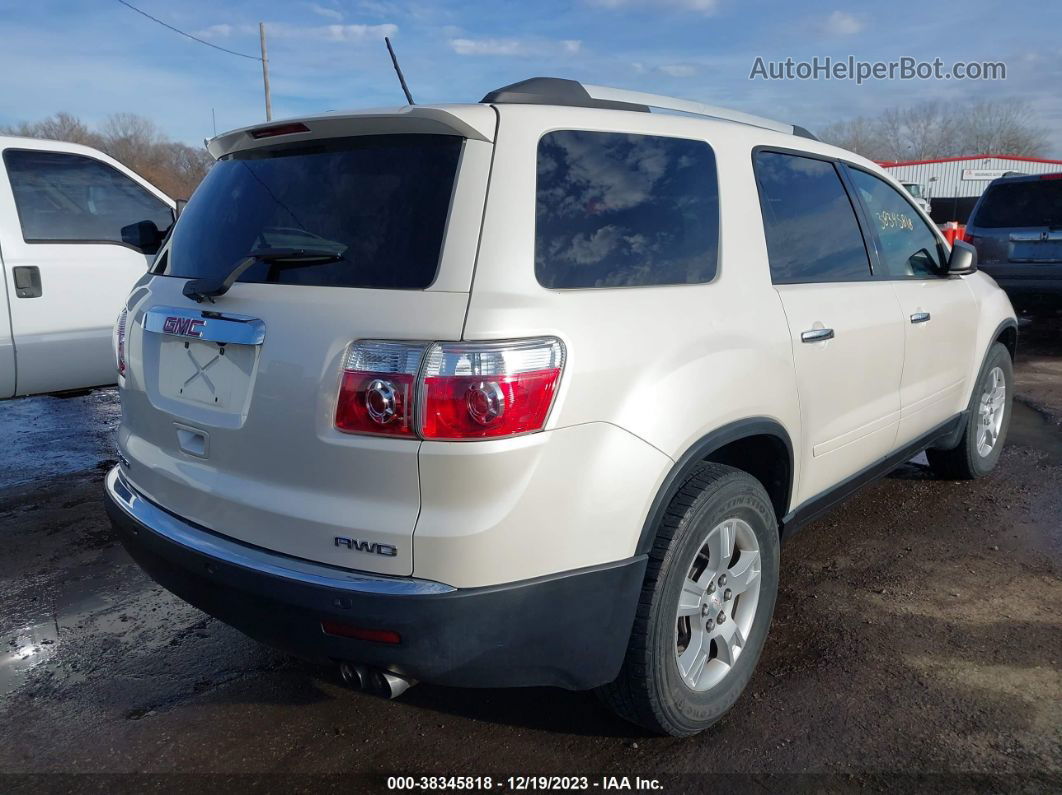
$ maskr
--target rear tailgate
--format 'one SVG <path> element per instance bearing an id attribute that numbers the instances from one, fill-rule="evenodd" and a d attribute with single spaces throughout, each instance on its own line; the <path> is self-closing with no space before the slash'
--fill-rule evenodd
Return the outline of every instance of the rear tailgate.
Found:
<path id="1" fill-rule="evenodd" d="M 462 139 L 453 184 L 432 187 L 432 180 L 446 179 L 446 168 L 422 178 L 385 165 L 394 154 L 387 146 L 353 164 L 343 155 L 307 178 L 321 152 L 335 158 L 336 144 L 299 149 L 301 161 L 278 159 L 259 169 L 257 159 L 209 177 L 182 216 L 161 266 L 169 275 L 156 277 L 133 300 L 126 344 L 127 373 L 122 386 L 123 419 L 118 441 L 131 483 L 160 506 L 206 528 L 247 543 L 326 564 L 393 575 L 412 574 L 412 535 L 419 509 L 418 440 L 346 434 L 334 428 L 335 407 L 346 351 L 355 339 L 420 340 L 460 339 L 463 325 L 492 148 L 488 142 Z M 181 292 L 191 277 L 215 277 L 219 273 L 201 263 L 232 261 L 234 251 L 278 246 L 277 240 L 318 243 L 346 252 L 339 262 L 260 262 L 214 303 L 196 303 Z M 255 245 L 216 243 L 267 217 L 271 225 L 255 233 Z M 337 202 L 355 206 L 337 224 L 321 220 Z M 436 259 L 424 273 L 415 273 L 433 247 Z M 416 162 L 419 140 L 401 162 Z M 416 223 L 400 216 L 399 205 L 416 214 Z M 312 190 L 291 187 L 304 179 Z M 422 199 L 434 191 L 441 200 Z M 358 147 L 377 145 L 365 138 Z"/>

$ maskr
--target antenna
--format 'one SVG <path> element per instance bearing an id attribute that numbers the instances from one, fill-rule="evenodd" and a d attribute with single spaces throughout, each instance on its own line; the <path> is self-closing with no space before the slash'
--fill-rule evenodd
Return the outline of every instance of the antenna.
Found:
<path id="1" fill-rule="evenodd" d="M 415 105 L 414 101 L 402 72 L 395 53 L 390 41 L 389 37 L 385 37 L 385 43 L 391 58 L 395 70 L 399 79 L 403 91 L 407 99 L 408 105 Z"/>

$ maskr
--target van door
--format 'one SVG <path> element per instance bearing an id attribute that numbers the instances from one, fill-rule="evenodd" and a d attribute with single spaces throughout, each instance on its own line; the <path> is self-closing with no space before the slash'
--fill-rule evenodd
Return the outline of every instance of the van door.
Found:
<path id="1" fill-rule="evenodd" d="M 121 228 L 147 219 L 163 230 L 173 222 L 169 203 L 126 174 L 100 159 L 70 152 L 12 147 L 3 151 L 4 172 L 0 177 L 0 237 L 4 244 L 4 268 L 17 372 L 16 395 L 43 393 L 115 383 L 116 375 L 111 339 L 113 324 L 132 285 L 144 274 L 151 256 L 122 242 Z"/>
<path id="2" fill-rule="evenodd" d="M 902 194 L 878 176 L 852 167 L 846 167 L 864 209 L 877 253 L 875 272 L 878 277 L 889 280 L 901 306 L 905 338 L 905 357 L 901 387 L 901 417 L 896 446 L 911 442 L 950 419 L 965 408 L 972 387 L 968 383 L 969 363 L 974 360 L 977 337 L 978 309 L 973 294 L 960 277 L 948 277 L 945 270 L 946 251 L 940 238 Z"/>
<path id="3" fill-rule="evenodd" d="M 856 213 L 835 164 L 828 160 L 782 152 L 759 151 L 754 158 L 772 277 L 790 327 L 802 422 L 802 473 L 794 495 L 798 504 L 816 496 L 891 453 L 900 416 L 899 385 L 903 366 L 904 334 L 898 303 L 889 283 L 872 281 L 869 256 Z"/>

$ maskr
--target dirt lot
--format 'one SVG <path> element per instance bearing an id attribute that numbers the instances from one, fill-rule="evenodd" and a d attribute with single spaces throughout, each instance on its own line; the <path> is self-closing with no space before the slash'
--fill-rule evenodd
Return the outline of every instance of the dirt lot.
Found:
<path id="1" fill-rule="evenodd" d="M 801 533 L 783 548 L 781 590 L 771 635 L 757 672 L 739 705 L 714 729 L 688 741 L 652 737 L 610 716 L 591 695 L 544 689 L 467 691 L 420 685 L 392 703 L 347 690 L 331 671 L 268 650 L 168 595 L 146 578 L 115 542 L 102 507 L 101 479 L 109 464 L 117 407 L 113 392 L 0 404 L 0 433 L 7 452 L 0 466 L 0 766 L 6 791 L 96 787 L 206 788 L 210 781 L 167 775 L 142 778 L 61 777 L 55 773 L 245 774 L 224 787 L 381 789 L 388 774 L 478 775 L 581 774 L 662 777 L 667 791 L 704 791 L 723 772 L 734 789 L 980 789 L 1040 791 L 1062 789 L 1062 425 L 1062 323 L 1041 321 L 1024 328 L 1017 408 L 1008 447 L 994 476 L 973 484 L 935 481 L 917 458 Z"/>

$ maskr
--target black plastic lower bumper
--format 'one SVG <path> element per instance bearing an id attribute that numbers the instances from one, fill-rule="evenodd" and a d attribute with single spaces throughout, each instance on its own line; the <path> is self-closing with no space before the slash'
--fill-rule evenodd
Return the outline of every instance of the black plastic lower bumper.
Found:
<path id="1" fill-rule="evenodd" d="M 184 545 L 132 517 L 108 487 L 107 510 L 121 540 L 133 558 L 157 582 L 186 601 L 260 641 L 314 659 L 347 660 L 387 669 L 420 680 L 465 687 L 495 687 L 549 685 L 586 690 L 613 680 L 618 674 L 629 638 L 646 563 L 644 556 L 611 564 L 513 584 L 428 594 L 400 595 L 358 592 L 347 588 L 333 588 L 235 564 Z M 397 644 L 340 637 L 323 632 L 323 620 L 364 629 L 391 631 L 401 638 Z M 194 529 L 208 537 L 217 537 L 207 529 Z"/>

